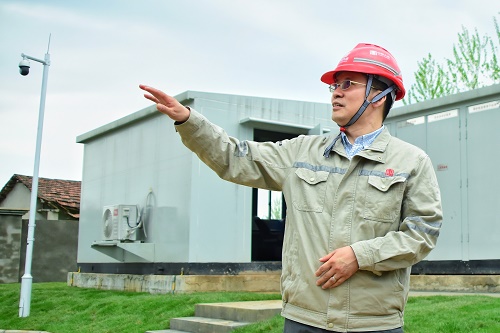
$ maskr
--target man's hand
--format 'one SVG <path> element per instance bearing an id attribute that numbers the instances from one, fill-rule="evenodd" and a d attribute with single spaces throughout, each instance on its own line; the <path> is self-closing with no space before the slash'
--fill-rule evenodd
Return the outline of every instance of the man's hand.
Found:
<path id="1" fill-rule="evenodd" d="M 325 263 L 318 268 L 318 269 L 315 273 L 315 277 L 319 277 L 316 283 L 317 286 L 321 286 L 324 289 L 332 288 L 338 286 L 351 277 L 359 268 L 357 259 L 354 252 L 350 246 L 346 246 L 335 250 L 329 254 L 319 259 L 319 261 Z"/>
<path id="2" fill-rule="evenodd" d="M 190 111 L 176 100 L 176 99 L 157 89 L 144 85 L 139 85 L 140 88 L 148 93 L 144 94 L 144 97 L 148 99 L 157 104 L 157 110 L 162 113 L 166 114 L 168 116 L 173 120 L 179 122 L 183 122 L 187 120 L 190 115 Z"/>

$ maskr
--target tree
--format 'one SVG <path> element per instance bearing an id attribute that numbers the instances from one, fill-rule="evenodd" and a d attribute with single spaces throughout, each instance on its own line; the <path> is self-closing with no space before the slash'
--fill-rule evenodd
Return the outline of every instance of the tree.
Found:
<path id="1" fill-rule="evenodd" d="M 497 58 L 498 48 L 494 45 L 493 41 L 491 41 L 490 45 L 493 54 L 490 63 L 486 66 L 488 66 L 488 69 L 491 74 L 493 80 L 496 81 L 500 81 L 500 63 L 498 57 Z M 499 24 L 496 18 L 493 18 L 494 22 L 497 39 L 498 44 L 500 47 L 500 29 Z"/>
<path id="2" fill-rule="evenodd" d="M 270 218 L 273 219 L 282 219 L 282 199 L 281 192 L 277 192 L 279 193 L 279 196 L 275 196 L 272 201 Z"/>
<path id="3" fill-rule="evenodd" d="M 495 48 L 490 37 L 486 35 L 481 38 L 476 28 L 474 34 L 470 34 L 466 28 L 462 26 L 462 32 L 458 34 L 459 43 L 453 46 L 453 59 L 447 59 L 447 63 L 450 75 L 455 86 L 458 91 L 462 91 L 475 89 L 479 87 L 492 84 L 488 82 L 489 63 L 492 61 L 487 58 L 489 57 L 488 46 L 492 47 L 493 55 L 495 52 Z"/>
<path id="4" fill-rule="evenodd" d="M 407 97 L 402 101 L 406 104 L 410 104 L 413 102 L 418 102 L 424 100 L 437 98 L 446 95 L 454 93 L 456 89 L 450 80 L 448 74 L 439 63 L 438 64 L 429 52 L 428 56 L 418 63 L 418 71 L 415 73 L 416 83 L 412 85 L 408 92 Z"/>
<path id="5" fill-rule="evenodd" d="M 445 96 L 452 94 L 485 86 L 500 82 L 500 64 L 497 56 L 498 48 L 495 44 L 495 40 L 487 35 L 480 36 L 476 28 L 472 34 L 462 25 L 462 31 L 458 35 L 458 43 L 453 45 L 453 59 L 446 59 L 443 66 L 435 60 L 430 53 L 420 62 L 418 62 L 418 68 L 414 75 L 417 82 L 412 85 L 403 101 L 404 105 Z M 493 17 L 497 38 L 496 43 L 500 46 L 500 29 L 497 19 Z"/>

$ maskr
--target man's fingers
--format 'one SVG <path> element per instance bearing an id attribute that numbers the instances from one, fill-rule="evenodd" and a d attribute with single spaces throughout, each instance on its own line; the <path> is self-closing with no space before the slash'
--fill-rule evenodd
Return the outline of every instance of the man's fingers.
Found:
<path id="1" fill-rule="evenodd" d="M 157 110 L 160 112 L 165 114 L 169 116 L 173 116 L 173 114 L 172 110 L 166 107 L 165 105 L 161 104 L 157 104 Z"/>
<path id="2" fill-rule="evenodd" d="M 319 259 L 319 261 L 323 263 L 318 269 L 316 272 L 316 276 L 320 276 L 321 275 L 325 272 L 331 269 L 331 264 L 328 263 L 328 259 L 329 261 L 335 253 L 335 251 L 332 252 Z"/>
<path id="3" fill-rule="evenodd" d="M 189 118 L 190 114 L 190 110 L 179 103 L 175 98 L 168 95 L 162 91 L 152 87 L 141 84 L 138 86 L 143 90 L 147 92 L 144 95 L 145 98 L 155 103 L 158 111 L 165 114 L 175 121 L 180 122 L 184 122 Z"/>
<path id="4" fill-rule="evenodd" d="M 322 265 L 316 272 L 315 274 L 318 278 L 316 283 L 318 286 L 323 285 L 328 282 L 328 281 L 334 274 L 332 267 L 326 266 L 327 265 Z"/>
<path id="5" fill-rule="evenodd" d="M 329 276 L 324 275 L 317 279 L 316 284 L 317 286 L 321 286 L 328 282 L 331 276 L 331 274 L 327 275 Z"/>
<path id="6" fill-rule="evenodd" d="M 144 95 L 147 98 L 157 103 L 158 103 L 162 100 L 166 100 L 169 96 L 160 90 L 157 89 L 149 86 L 143 85 L 142 84 L 138 86 L 143 90 L 149 93 Z M 150 97 L 154 97 L 156 100 L 151 99 Z"/>
<path id="7" fill-rule="evenodd" d="M 140 84 L 142 85 L 139 85 L 140 89 L 141 89 L 149 93 L 149 94 L 153 94 L 153 88 L 145 85 Z M 145 95 L 146 97 L 146 94 Z"/>
<path id="8" fill-rule="evenodd" d="M 327 280 L 322 286 L 322 289 L 327 289 L 332 287 L 336 284 L 337 280 L 336 280 L 335 276 L 333 276 Z"/>
<path id="9" fill-rule="evenodd" d="M 325 289 L 331 288 L 339 285 L 344 281 L 339 281 L 341 280 L 337 278 L 337 275 L 333 275 L 326 283 L 322 285 L 322 288 Z"/>
<path id="10" fill-rule="evenodd" d="M 321 286 L 322 289 L 326 289 L 334 287 L 339 285 L 344 281 L 340 278 L 338 273 L 334 274 L 331 272 L 327 272 L 317 280 L 316 284 L 317 286 Z"/>
<path id="11" fill-rule="evenodd" d="M 144 90 L 154 95 L 155 94 L 157 94 L 161 92 L 161 91 L 152 87 L 145 85 L 141 84 L 139 85 L 140 89 Z"/>
<path id="12" fill-rule="evenodd" d="M 329 270 L 329 267 L 325 266 L 325 264 L 324 264 L 322 265 L 321 265 L 315 273 L 315 277 L 316 276 L 318 277 L 322 275 Z"/>
<path id="13" fill-rule="evenodd" d="M 332 252 L 320 258 L 319 261 L 324 263 L 325 262 L 329 260 L 335 253 L 335 251 Z"/>
<path id="14" fill-rule="evenodd" d="M 158 99 L 152 95 L 148 94 L 144 94 L 144 97 L 149 100 L 150 100 L 155 103 L 157 104 L 160 103 Z"/>

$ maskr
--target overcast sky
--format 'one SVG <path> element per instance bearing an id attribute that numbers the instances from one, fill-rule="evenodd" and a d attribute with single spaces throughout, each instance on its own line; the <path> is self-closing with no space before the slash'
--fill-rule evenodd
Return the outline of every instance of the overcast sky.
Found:
<path id="1" fill-rule="evenodd" d="M 192 90 L 329 103 L 328 88 L 319 79 L 323 73 L 334 68 L 340 58 L 360 42 L 379 44 L 389 50 L 398 60 L 407 88 L 414 82 L 413 75 L 420 60 L 430 52 L 438 61 L 451 56 L 452 48 L 463 26 L 472 31 L 477 28 L 480 34 L 494 35 L 493 17 L 498 17 L 500 6 L 498 0 L 423 0 L 419 1 L 383 0 L 379 1 L 289 0 L 98 0 L 75 1 L 61 0 L 29 1 L 19 0 L 0 0 L 0 188 L 15 174 L 33 175 L 36 135 L 43 65 L 32 61 L 30 74 L 24 78 L 18 71 L 21 52 L 43 60 L 51 32 L 50 56 L 51 54 L 39 177 L 80 180 L 82 173 L 83 145 L 75 143 L 77 136 L 151 105 L 137 88 L 140 83 L 156 86 L 173 95 Z"/>

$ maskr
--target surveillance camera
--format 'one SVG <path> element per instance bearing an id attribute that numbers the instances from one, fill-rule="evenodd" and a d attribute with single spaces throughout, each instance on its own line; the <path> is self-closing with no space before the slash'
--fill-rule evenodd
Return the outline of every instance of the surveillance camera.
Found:
<path id="1" fill-rule="evenodd" d="M 21 75 L 25 76 L 29 74 L 30 63 L 29 60 L 25 59 L 23 59 L 19 64 L 19 71 Z"/>

